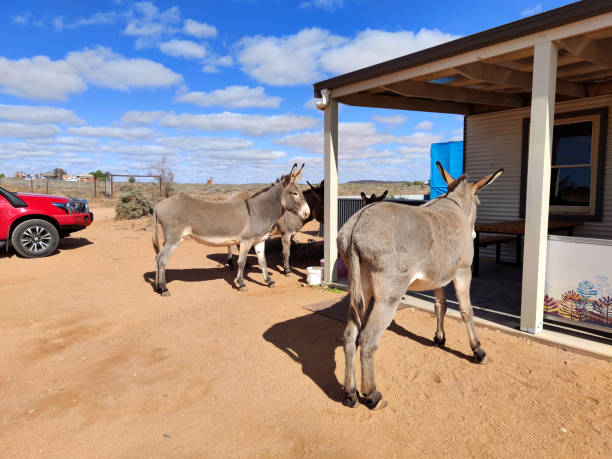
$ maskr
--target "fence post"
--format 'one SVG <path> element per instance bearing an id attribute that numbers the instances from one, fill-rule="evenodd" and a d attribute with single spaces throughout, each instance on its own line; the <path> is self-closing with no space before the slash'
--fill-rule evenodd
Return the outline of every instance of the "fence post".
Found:
<path id="1" fill-rule="evenodd" d="M 113 180 L 113 176 L 111 173 L 110 178 L 110 189 L 111 191 L 110 196 L 112 199 L 113 195 L 114 187 Z"/>
<path id="2" fill-rule="evenodd" d="M 29 176 L 31 177 L 30 181 L 31 179 L 31 192 L 33 192 L 33 176 Z"/>
<path id="3" fill-rule="evenodd" d="M 46 183 L 46 192 L 48 195 L 49 191 L 49 181 L 48 176 L 46 180 L 45 179 Z"/>
<path id="4" fill-rule="evenodd" d="M 94 177 L 94 199 L 96 199 L 97 195 L 97 177 Z"/>

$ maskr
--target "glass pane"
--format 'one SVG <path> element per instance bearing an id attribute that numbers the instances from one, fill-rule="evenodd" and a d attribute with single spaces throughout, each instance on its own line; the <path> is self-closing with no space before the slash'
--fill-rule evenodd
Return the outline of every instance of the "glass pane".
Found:
<path id="1" fill-rule="evenodd" d="M 590 193 L 591 171 L 591 167 L 574 167 L 570 168 L 552 168 L 551 182 L 550 205 L 567 206 L 588 206 L 590 202 Z"/>
<path id="2" fill-rule="evenodd" d="M 591 164 L 591 150 L 592 122 L 586 122 L 555 125 L 553 133 L 553 141 L 552 164 L 557 165 Z"/>

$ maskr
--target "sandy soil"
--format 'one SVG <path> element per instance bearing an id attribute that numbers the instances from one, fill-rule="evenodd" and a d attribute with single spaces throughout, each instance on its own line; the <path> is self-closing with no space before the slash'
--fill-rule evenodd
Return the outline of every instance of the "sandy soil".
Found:
<path id="1" fill-rule="evenodd" d="M 435 318 L 410 308 L 398 312 L 395 323 L 384 333 L 376 359 L 377 383 L 389 405 L 381 411 L 370 411 L 362 405 L 350 410 L 340 403 L 344 361 L 340 338 L 344 327 L 340 322 L 306 311 L 303 306 L 342 295 L 303 286 L 304 269 L 288 279 L 273 269 L 276 288 L 264 287 L 259 269 L 248 271 L 248 292 L 239 292 L 232 286 L 233 274 L 219 265 L 225 251 L 185 242 L 170 259 L 168 275 L 171 297 L 163 298 L 152 291 L 153 255 L 148 221 L 113 222 L 111 208 L 98 208 L 93 226 L 62 243 L 59 253 L 45 259 L 33 260 L 0 256 L 0 457 L 92 457 L 231 456 L 408 457 L 609 457 L 612 446 L 612 364 L 479 327 L 478 332 L 492 363 L 485 365 L 472 364 L 465 326 L 456 320 L 447 320 L 447 348 L 432 347 Z"/>

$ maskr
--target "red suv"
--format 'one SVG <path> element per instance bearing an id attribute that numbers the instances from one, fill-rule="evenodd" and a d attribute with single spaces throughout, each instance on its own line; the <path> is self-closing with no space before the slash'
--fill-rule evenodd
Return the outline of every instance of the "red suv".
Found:
<path id="1" fill-rule="evenodd" d="M 19 254 L 28 258 L 48 256 L 55 251 L 58 245 L 60 237 L 65 237 L 76 231 L 84 229 L 93 222 L 93 213 L 89 211 L 88 202 L 83 199 L 70 199 L 65 197 L 41 194 L 11 192 L 0 186 L 0 249 L 5 246 L 7 251 L 11 244 Z"/>

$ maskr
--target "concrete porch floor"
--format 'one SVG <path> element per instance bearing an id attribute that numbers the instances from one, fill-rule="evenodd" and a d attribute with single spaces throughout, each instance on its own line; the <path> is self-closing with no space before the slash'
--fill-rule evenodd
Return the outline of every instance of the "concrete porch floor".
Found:
<path id="1" fill-rule="evenodd" d="M 515 334 L 571 349 L 578 352 L 612 360 L 612 333 L 587 330 L 545 320 L 544 331 L 536 335 L 520 332 L 520 313 L 522 274 L 522 266 L 506 264 L 496 264 L 494 260 L 480 259 L 480 276 L 472 279 L 470 294 L 476 322 L 508 333 Z M 423 292 L 407 292 L 401 303 L 434 313 L 434 296 L 432 290 Z M 452 283 L 445 287 L 448 309 L 447 316 L 460 318 L 458 303 Z M 343 289 L 348 289 L 348 279 L 344 278 L 327 286 Z"/>

